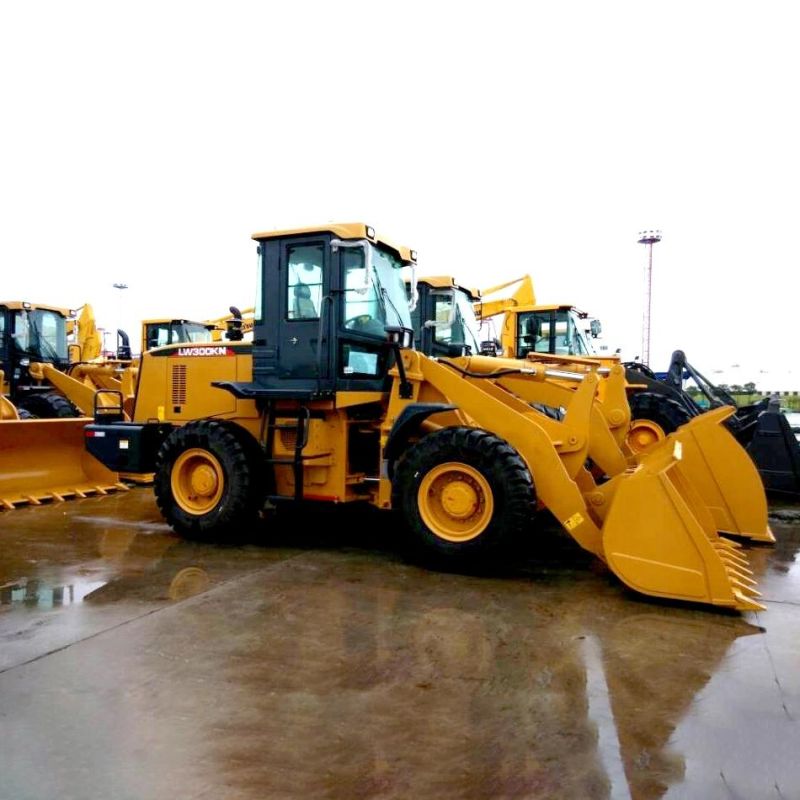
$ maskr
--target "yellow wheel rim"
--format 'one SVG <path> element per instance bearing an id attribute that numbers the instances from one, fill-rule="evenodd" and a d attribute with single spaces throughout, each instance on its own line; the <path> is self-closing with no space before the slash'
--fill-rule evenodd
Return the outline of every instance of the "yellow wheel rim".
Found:
<path id="1" fill-rule="evenodd" d="M 425 525 L 438 537 L 448 541 L 462 543 L 476 538 L 485 530 L 491 520 L 494 508 L 492 492 L 488 482 L 480 472 L 468 465 L 456 462 L 448 462 L 436 466 L 425 475 L 418 489 L 418 508 Z"/>
<path id="2" fill-rule="evenodd" d="M 222 496 L 225 484 L 222 466 L 215 456 L 200 447 L 184 451 L 176 460 L 171 472 L 171 486 L 174 499 L 181 508 L 189 514 L 202 515 L 210 512 L 215 508 Z"/>
<path id="3" fill-rule="evenodd" d="M 660 425 L 650 420 L 644 419 L 632 420 L 630 428 L 627 435 L 627 442 L 631 450 L 635 453 L 641 453 L 645 452 L 666 438 L 666 434 Z"/>

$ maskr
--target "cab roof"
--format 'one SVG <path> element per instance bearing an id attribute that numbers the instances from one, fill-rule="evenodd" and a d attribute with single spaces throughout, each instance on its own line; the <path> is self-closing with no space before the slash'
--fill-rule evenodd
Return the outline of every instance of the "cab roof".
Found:
<path id="1" fill-rule="evenodd" d="M 12 310 L 23 310 L 24 307 L 27 310 L 43 310 L 55 312 L 66 318 L 71 318 L 77 316 L 73 309 L 64 308 L 46 304 L 36 303 L 32 303 L 25 301 L 11 300 L 13 301 L 0 301 L 0 306 Z"/>
<path id="2" fill-rule="evenodd" d="M 451 276 L 419 276 L 417 280 L 420 283 L 425 283 L 436 289 L 443 289 L 454 288 L 464 292 L 468 295 L 471 302 L 476 302 L 481 298 L 480 290 L 471 289 L 460 284 Z"/>
<path id="3" fill-rule="evenodd" d="M 416 261 L 416 253 L 409 248 L 395 244 L 389 240 L 376 234 L 374 228 L 364 223 L 331 223 L 324 225 L 262 232 L 253 234 L 251 238 L 255 240 L 260 240 L 280 238 L 291 236 L 324 233 L 331 233 L 342 240 L 350 240 L 365 239 L 384 246 L 398 253 L 402 261 L 408 263 Z"/>

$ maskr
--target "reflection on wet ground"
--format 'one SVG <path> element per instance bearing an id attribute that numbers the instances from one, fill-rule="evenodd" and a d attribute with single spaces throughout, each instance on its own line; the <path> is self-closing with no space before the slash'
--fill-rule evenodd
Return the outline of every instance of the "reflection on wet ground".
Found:
<path id="1" fill-rule="evenodd" d="M 381 515 L 286 515 L 252 542 L 226 546 L 181 541 L 163 525 L 147 489 L 127 495 L 16 511 L 0 518 L 0 720 L 13 733 L 0 747 L 0 798 L 79 797 L 374 798 L 800 798 L 800 638 L 800 522 L 772 522 L 779 545 L 751 549 L 751 556 L 769 611 L 745 616 L 643 599 L 626 591 L 597 564 L 555 531 L 546 532 L 505 575 L 462 575 L 431 572 L 405 561 L 395 546 L 400 536 Z"/>

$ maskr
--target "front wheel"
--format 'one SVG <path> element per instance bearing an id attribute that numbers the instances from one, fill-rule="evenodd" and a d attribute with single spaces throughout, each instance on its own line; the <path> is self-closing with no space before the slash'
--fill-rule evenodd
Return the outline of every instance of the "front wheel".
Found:
<path id="1" fill-rule="evenodd" d="M 239 536 L 253 526 L 257 520 L 263 499 L 259 465 L 260 449 L 249 433 L 232 423 L 214 420 L 201 420 L 190 423 L 174 431 L 161 446 L 157 459 L 154 487 L 157 504 L 166 520 L 176 532 L 190 538 L 218 538 Z"/>
<path id="2" fill-rule="evenodd" d="M 536 496 L 530 472 L 516 451 L 504 440 L 483 430 L 464 427 L 452 427 L 430 433 L 409 449 L 397 465 L 393 487 L 392 506 L 401 512 L 409 529 L 416 552 L 438 562 L 468 563 L 500 556 L 531 526 L 536 506 Z"/>
<path id="3" fill-rule="evenodd" d="M 691 415 L 679 402 L 661 393 L 643 391 L 634 393 L 628 398 L 631 411 L 631 424 L 625 439 L 632 451 L 637 454 L 646 452 L 680 427 L 690 421 Z"/>
<path id="4" fill-rule="evenodd" d="M 52 419 L 65 418 L 74 418 L 81 415 L 65 397 L 54 393 L 45 394 L 32 394 L 19 401 L 19 410 L 23 410 L 28 413 L 28 418 Z"/>

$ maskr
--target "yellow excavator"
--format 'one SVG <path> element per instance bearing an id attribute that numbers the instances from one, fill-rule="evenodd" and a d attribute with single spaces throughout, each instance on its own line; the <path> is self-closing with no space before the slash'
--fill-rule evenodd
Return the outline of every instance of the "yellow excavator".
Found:
<path id="1" fill-rule="evenodd" d="M 713 415 L 705 415 L 634 461 L 622 449 L 630 416 L 622 367 L 563 370 L 550 364 L 472 355 L 435 358 L 413 349 L 413 329 L 402 269 L 415 263 L 415 253 L 378 236 L 370 226 L 354 223 L 255 234 L 262 269 L 252 341 L 172 345 L 143 353 L 131 421 L 125 421 L 123 411 L 99 405 L 95 422 L 86 428 L 86 448 L 111 470 L 155 474 L 154 492 L 163 517 L 183 536 L 224 538 L 252 527 L 269 504 L 311 502 L 330 504 L 361 502 L 396 511 L 405 521 L 409 544 L 435 562 L 463 563 L 497 556 L 534 529 L 538 510 L 547 508 L 580 545 L 597 556 L 628 586 L 645 594 L 747 610 L 762 609 L 742 550 L 721 532 L 695 484 L 705 471 L 723 483 L 738 446 Z M 546 414 L 544 408 L 564 409 L 559 419 Z"/>

